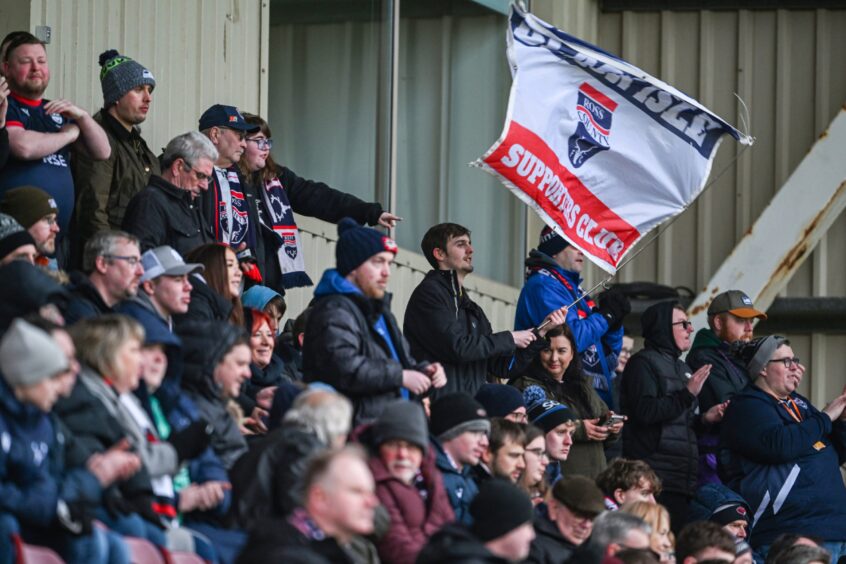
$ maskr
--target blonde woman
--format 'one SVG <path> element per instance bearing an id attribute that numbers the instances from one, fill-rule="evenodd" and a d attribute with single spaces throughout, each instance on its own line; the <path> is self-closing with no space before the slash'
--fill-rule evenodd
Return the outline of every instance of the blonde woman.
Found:
<path id="1" fill-rule="evenodd" d="M 669 513 L 663 505 L 646 501 L 637 501 L 632 503 L 624 505 L 621 510 L 641 518 L 651 527 L 652 531 L 650 538 L 650 548 L 659 557 L 661 564 L 675 564 L 674 552 L 675 548 L 675 540 L 670 528 L 670 518 Z"/>

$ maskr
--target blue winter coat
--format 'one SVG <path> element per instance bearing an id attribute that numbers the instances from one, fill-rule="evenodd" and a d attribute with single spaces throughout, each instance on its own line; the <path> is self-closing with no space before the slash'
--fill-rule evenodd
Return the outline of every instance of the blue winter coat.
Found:
<path id="1" fill-rule="evenodd" d="M 593 312 L 591 305 L 592 301 L 588 296 L 568 311 L 567 324 L 572 330 L 584 369 L 594 380 L 594 388 L 609 408 L 614 409 L 611 390 L 617 361 L 622 345 L 623 327 L 609 332 L 608 322 L 601 314 Z M 582 291 L 580 287 L 582 280 L 578 273 L 564 270 L 548 256 L 533 249 L 526 261 L 527 269 L 537 269 L 527 279 L 518 298 L 515 320 L 515 330 L 522 330 L 538 326 L 549 313 L 578 299 Z M 568 281 L 570 289 L 552 273 L 559 274 Z M 604 380 L 604 386 L 598 379 Z"/>
<path id="2" fill-rule="evenodd" d="M 456 521 L 465 525 L 472 525 L 473 521 L 469 511 L 470 504 L 478 493 L 479 489 L 471 474 L 472 467 L 466 464 L 460 472 L 455 468 L 441 445 L 436 439 L 432 437 L 431 444 L 436 450 L 436 465 L 442 474 L 444 487 L 454 512 Z"/>
<path id="3" fill-rule="evenodd" d="M 750 386 L 732 399 L 722 423 L 721 440 L 724 447 L 721 457 L 727 472 L 727 485 L 747 500 L 752 512 L 751 538 L 755 547 L 771 544 L 779 534 L 786 532 L 816 537 L 826 541 L 846 541 L 846 490 L 839 469 L 840 464 L 846 461 L 846 423 L 839 421 L 833 425 L 829 417 L 815 408 L 807 399 L 794 392 L 791 396 L 801 413 L 801 422 L 795 421 L 781 402 L 756 387 Z"/>
<path id="4" fill-rule="evenodd" d="M 60 484 L 50 470 L 50 451 L 57 447 L 54 430 L 49 416 L 33 406 L 19 402 L 4 379 L 0 376 L 0 512 L 12 514 L 23 525 L 46 527 L 54 520 L 59 496 Z"/>

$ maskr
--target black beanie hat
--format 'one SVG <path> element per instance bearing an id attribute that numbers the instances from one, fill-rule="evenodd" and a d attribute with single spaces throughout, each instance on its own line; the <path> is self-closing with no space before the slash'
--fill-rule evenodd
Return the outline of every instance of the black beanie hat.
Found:
<path id="1" fill-rule="evenodd" d="M 525 407 L 525 404 L 522 393 L 516 388 L 510 385 L 486 383 L 479 390 L 476 394 L 475 398 L 485 409 L 489 417 L 504 417 L 521 407 Z"/>
<path id="2" fill-rule="evenodd" d="M 539 251 L 551 257 L 560 252 L 571 244 L 548 226 L 547 226 L 542 229 L 539 239 L 538 250 Z"/>
<path id="3" fill-rule="evenodd" d="M 540 428 L 546 433 L 551 431 L 563 423 L 577 419 L 573 411 L 566 405 L 546 397 L 545 391 L 539 386 L 534 385 L 527 387 L 524 391 L 524 398 L 528 407 L 527 412 L 530 423 Z"/>
<path id="4" fill-rule="evenodd" d="M 748 523 L 750 519 L 749 510 L 742 502 L 730 502 L 716 508 L 712 513 L 709 520 L 723 526 L 742 519 Z"/>
<path id="5" fill-rule="evenodd" d="M 31 235 L 10 215 L 0 213 L 0 259 L 4 258 L 18 248 L 28 244 L 35 246 L 35 242 Z"/>
<path id="6" fill-rule="evenodd" d="M 373 445 L 377 447 L 390 440 L 403 440 L 420 447 L 425 455 L 429 441 L 425 414 L 421 406 L 415 402 L 403 400 L 395 400 L 387 405 L 372 426 L 372 432 Z"/>
<path id="7" fill-rule="evenodd" d="M 527 494 L 518 487 L 507 480 L 496 478 L 484 483 L 472 501 L 469 510 L 473 520 L 471 531 L 482 543 L 501 537 L 524 524 L 533 521 L 533 506 Z"/>
<path id="8" fill-rule="evenodd" d="M 446 441 L 468 431 L 482 431 L 489 432 L 490 424 L 487 418 L 487 413 L 481 404 L 465 393 L 457 392 L 442 396 L 431 405 L 429 426 L 432 434 L 441 441 Z"/>
<path id="9" fill-rule="evenodd" d="M 374 229 L 361 226 L 354 219 L 346 217 L 342 219 L 338 225 L 339 238 L 335 248 L 336 260 L 336 269 L 341 276 L 345 276 L 360 265 L 376 254 L 387 251 L 397 255 L 398 248 L 394 240 Z"/>

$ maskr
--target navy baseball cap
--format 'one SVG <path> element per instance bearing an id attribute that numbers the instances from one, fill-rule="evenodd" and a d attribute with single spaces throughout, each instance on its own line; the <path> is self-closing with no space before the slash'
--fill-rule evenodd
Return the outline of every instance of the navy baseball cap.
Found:
<path id="1" fill-rule="evenodd" d="M 236 107 L 218 104 L 215 104 L 206 110 L 199 119 L 199 130 L 202 131 L 215 127 L 220 127 L 243 131 L 247 133 L 252 133 L 259 130 L 261 126 L 248 124 L 243 116 Z"/>

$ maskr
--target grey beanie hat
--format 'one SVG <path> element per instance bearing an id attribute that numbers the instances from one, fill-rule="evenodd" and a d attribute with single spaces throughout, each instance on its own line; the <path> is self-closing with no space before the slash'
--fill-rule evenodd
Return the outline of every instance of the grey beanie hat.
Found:
<path id="1" fill-rule="evenodd" d="M 735 354 L 739 357 L 741 361 L 745 366 L 750 379 L 754 381 L 779 347 L 784 344 L 789 344 L 789 341 L 783 337 L 775 335 L 756 338 L 746 343 L 738 344 Z"/>
<path id="2" fill-rule="evenodd" d="M 27 387 L 35 385 L 68 369 L 69 364 L 66 356 L 54 339 L 47 333 L 25 321 L 19 318 L 14 320 L 0 343 L 0 369 L 7 383 L 12 387 L 22 386 Z"/>
<path id="3" fill-rule="evenodd" d="M 151 72 L 133 59 L 119 54 L 117 50 L 107 50 L 99 56 L 99 63 L 101 67 L 100 78 L 104 101 L 104 107 L 108 108 L 115 103 L 129 91 L 141 85 L 149 85 L 155 89 L 156 82 Z"/>
<path id="4" fill-rule="evenodd" d="M 35 241 L 26 229 L 13 217 L 4 213 L 0 213 L 0 259 L 4 258 L 13 251 L 21 246 L 29 244 L 35 246 Z"/>
<path id="5" fill-rule="evenodd" d="M 378 446 L 390 440 L 403 440 L 420 447 L 425 454 L 429 441 L 426 417 L 422 407 L 415 402 L 403 400 L 396 400 L 387 405 L 372 426 L 372 435 L 374 446 Z"/>

